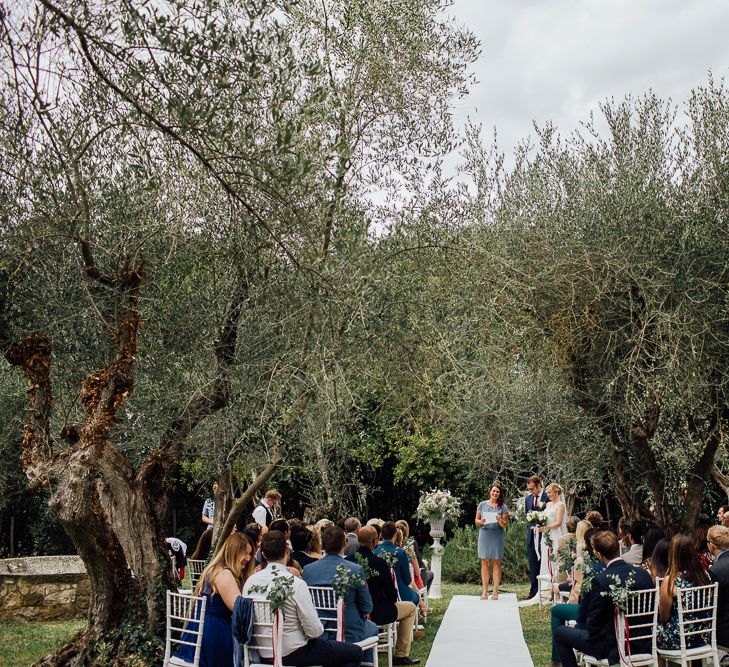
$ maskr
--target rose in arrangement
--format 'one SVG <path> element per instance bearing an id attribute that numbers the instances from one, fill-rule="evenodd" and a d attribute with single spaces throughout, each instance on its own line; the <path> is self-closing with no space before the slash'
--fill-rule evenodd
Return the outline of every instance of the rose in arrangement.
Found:
<path id="1" fill-rule="evenodd" d="M 416 514 L 418 518 L 427 521 L 434 518 L 439 519 L 453 520 L 457 519 L 460 514 L 460 499 L 452 495 L 450 491 L 437 489 L 426 492 L 422 495 L 419 502 Z"/>

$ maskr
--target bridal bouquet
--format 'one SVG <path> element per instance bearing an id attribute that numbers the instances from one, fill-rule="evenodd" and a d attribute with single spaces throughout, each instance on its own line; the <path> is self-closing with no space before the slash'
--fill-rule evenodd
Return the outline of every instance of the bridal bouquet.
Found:
<path id="1" fill-rule="evenodd" d="M 455 520 L 460 514 L 460 499 L 451 495 L 450 491 L 437 489 L 426 492 L 422 495 L 418 505 L 416 514 L 418 518 L 427 521 L 433 518 L 438 519 Z"/>
<path id="2" fill-rule="evenodd" d="M 532 510 L 526 514 L 526 518 L 527 524 L 531 527 L 540 527 L 546 525 L 548 521 L 548 518 L 546 513 L 540 511 L 536 511 Z"/>

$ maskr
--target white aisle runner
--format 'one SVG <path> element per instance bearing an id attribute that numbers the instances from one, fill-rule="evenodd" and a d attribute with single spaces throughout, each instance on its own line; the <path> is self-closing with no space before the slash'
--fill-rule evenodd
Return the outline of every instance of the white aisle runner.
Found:
<path id="1" fill-rule="evenodd" d="M 481 600 L 476 596 L 453 596 L 435 639 L 425 667 L 534 667 L 524 639 L 515 594 L 501 594 L 499 600 Z"/>

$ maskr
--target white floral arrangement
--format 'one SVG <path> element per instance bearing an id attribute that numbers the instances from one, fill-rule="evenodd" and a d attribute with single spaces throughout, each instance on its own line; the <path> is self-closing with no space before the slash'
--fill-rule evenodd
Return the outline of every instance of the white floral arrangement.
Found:
<path id="1" fill-rule="evenodd" d="M 532 527 L 538 527 L 546 525 L 548 521 L 548 518 L 546 513 L 540 511 L 536 511 L 532 510 L 526 514 L 526 520 L 528 525 Z"/>
<path id="2" fill-rule="evenodd" d="M 416 514 L 418 518 L 427 521 L 434 518 L 439 519 L 453 520 L 457 519 L 461 512 L 460 507 L 460 499 L 452 495 L 450 491 L 437 489 L 426 492 L 422 495 L 418 505 Z"/>

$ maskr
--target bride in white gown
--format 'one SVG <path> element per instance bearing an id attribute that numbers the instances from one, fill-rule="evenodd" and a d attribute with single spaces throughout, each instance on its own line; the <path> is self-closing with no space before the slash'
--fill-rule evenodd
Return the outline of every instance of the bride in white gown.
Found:
<path id="1" fill-rule="evenodd" d="M 550 555 L 551 557 L 551 572 L 556 575 L 557 569 L 557 550 L 558 540 L 566 534 L 566 507 L 563 494 L 563 489 L 558 483 L 552 483 L 546 487 L 546 492 L 550 500 L 547 504 L 544 511 L 548 518 L 547 524 L 537 529 L 543 533 L 549 530 L 552 545 L 550 553 L 544 537 L 541 541 L 541 556 L 540 575 L 550 575 Z"/>

